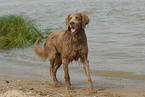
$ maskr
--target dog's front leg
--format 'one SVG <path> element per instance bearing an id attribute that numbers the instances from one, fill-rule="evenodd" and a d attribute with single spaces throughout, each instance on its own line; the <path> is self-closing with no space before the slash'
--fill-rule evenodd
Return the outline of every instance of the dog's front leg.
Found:
<path id="1" fill-rule="evenodd" d="M 70 90 L 72 89 L 70 81 L 70 78 L 68 68 L 69 61 L 67 59 L 63 59 L 62 61 L 65 75 L 64 77 L 65 79 L 67 89 Z"/>
<path id="2" fill-rule="evenodd" d="M 89 62 L 87 58 L 83 58 L 82 60 L 84 67 L 87 79 L 89 89 L 92 93 L 93 90 L 94 92 L 92 82 L 90 74 L 89 66 Z"/>

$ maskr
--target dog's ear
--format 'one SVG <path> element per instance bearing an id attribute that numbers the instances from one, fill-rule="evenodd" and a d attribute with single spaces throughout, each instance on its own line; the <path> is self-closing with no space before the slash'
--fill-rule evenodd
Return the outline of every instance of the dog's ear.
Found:
<path id="1" fill-rule="evenodd" d="M 90 21 L 87 15 L 83 13 L 81 13 L 82 19 L 82 27 L 84 30 L 86 26 L 89 22 Z"/>
<path id="2" fill-rule="evenodd" d="M 69 14 L 66 19 L 66 25 L 68 28 L 69 24 L 69 18 L 70 14 Z"/>

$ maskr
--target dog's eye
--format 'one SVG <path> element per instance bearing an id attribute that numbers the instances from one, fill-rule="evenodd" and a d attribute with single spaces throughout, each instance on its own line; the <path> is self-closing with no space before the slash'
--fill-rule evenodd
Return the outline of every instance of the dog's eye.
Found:
<path id="1" fill-rule="evenodd" d="M 69 17 L 69 20 L 73 18 L 71 17 Z"/>
<path id="2" fill-rule="evenodd" d="M 80 18 L 76 16 L 77 17 L 75 17 L 78 21 Z"/>

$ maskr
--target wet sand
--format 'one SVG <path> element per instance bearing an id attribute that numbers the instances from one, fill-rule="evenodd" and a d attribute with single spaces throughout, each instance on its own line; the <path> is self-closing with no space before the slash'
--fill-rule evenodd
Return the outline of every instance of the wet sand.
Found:
<path id="1" fill-rule="evenodd" d="M 18 78 L 2 77 L 1 75 L 0 80 L 0 97 L 8 97 L 12 96 L 16 97 L 145 97 L 145 90 L 131 88 L 104 88 L 106 89 L 98 88 L 94 88 L 96 92 L 97 93 L 90 93 L 88 89 L 89 88 L 83 88 L 76 85 L 73 85 L 73 90 L 69 91 L 65 88 L 65 84 L 63 83 L 62 85 L 55 87 L 51 85 L 48 81 L 33 80 L 19 79 Z"/>
<path id="2" fill-rule="evenodd" d="M 91 70 L 92 74 L 93 76 L 93 74 L 97 74 L 99 76 L 114 77 L 117 78 L 122 78 L 136 80 L 145 80 L 145 75 L 136 75 L 130 72 L 114 71 L 110 71 L 98 70 Z"/>

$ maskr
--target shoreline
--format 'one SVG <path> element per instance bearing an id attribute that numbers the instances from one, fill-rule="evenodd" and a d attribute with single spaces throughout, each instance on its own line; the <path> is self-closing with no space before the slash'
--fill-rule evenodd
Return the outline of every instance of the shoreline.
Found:
<path id="1" fill-rule="evenodd" d="M 145 90 L 141 89 L 135 89 L 132 87 L 126 88 L 128 87 L 120 88 L 116 88 L 118 87 L 112 88 L 100 88 L 94 87 L 94 88 L 96 92 L 97 93 L 93 93 L 93 94 L 89 92 L 88 88 L 86 88 L 72 84 L 73 90 L 69 91 L 66 88 L 64 82 L 62 85 L 55 87 L 50 84 L 47 80 L 43 81 L 37 80 L 33 80 L 23 79 L 7 77 L 0 76 L 0 97 L 4 97 L 4 96 L 8 97 L 14 95 L 20 97 L 145 97 Z"/>

